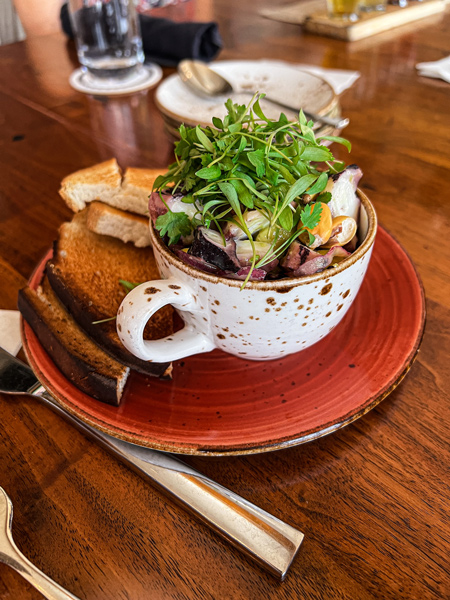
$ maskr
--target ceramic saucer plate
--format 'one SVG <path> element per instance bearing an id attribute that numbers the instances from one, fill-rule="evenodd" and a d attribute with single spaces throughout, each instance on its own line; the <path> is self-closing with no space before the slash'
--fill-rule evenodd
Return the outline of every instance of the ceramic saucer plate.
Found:
<path id="1" fill-rule="evenodd" d="M 121 406 L 117 408 L 101 403 L 82 393 L 57 369 L 27 324 L 22 323 L 22 339 L 29 362 L 42 383 L 63 406 L 86 422 L 114 436 L 140 445 L 181 454 L 214 455 L 248 454 L 280 449 L 306 442 L 333 432 L 362 416 L 375 406 L 395 388 L 410 368 L 421 342 L 425 316 L 425 303 L 422 287 L 411 261 L 400 245 L 380 226 L 366 277 L 352 307 L 338 326 L 325 338 L 307 350 L 278 360 L 264 362 L 248 361 L 217 351 L 174 362 L 173 381 L 163 381 L 133 373 L 127 383 Z M 43 259 L 32 278 L 31 285 L 37 287 L 45 264 Z"/>
<path id="2" fill-rule="evenodd" d="M 72 87 L 78 91 L 88 94 L 97 96 L 102 95 L 108 96 L 117 95 L 123 95 L 133 93 L 147 89 L 155 85 L 161 80 L 162 74 L 162 70 L 158 65 L 151 63 L 146 63 L 139 69 L 137 73 L 121 80 L 106 79 L 104 80 L 94 78 L 80 68 L 74 71 L 69 78 L 69 82 Z"/>
<path id="3" fill-rule="evenodd" d="M 212 63 L 210 67 L 225 77 L 238 92 L 230 95 L 235 103 L 248 104 L 254 92 L 259 91 L 283 102 L 289 99 L 288 103 L 318 114 L 328 114 L 337 102 L 337 98 L 330 84 L 318 76 L 291 67 L 287 64 L 263 60 L 259 61 L 220 61 Z M 226 111 L 224 104 L 228 97 L 203 98 L 187 88 L 178 75 L 174 74 L 165 79 L 158 87 L 155 98 L 158 107 L 165 117 L 190 126 L 201 124 L 206 126 L 211 124 L 212 117 L 224 118 Z M 268 118 L 277 119 L 282 111 L 290 119 L 297 118 L 298 112 L 284 109 L 266 100 L 261 100 L 261 106 Z"/>

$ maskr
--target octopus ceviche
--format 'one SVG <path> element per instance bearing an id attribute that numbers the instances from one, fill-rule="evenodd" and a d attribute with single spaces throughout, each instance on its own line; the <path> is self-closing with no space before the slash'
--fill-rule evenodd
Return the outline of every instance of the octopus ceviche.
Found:
<path id="1" fill-rule="evenodd" d="M 315 137 L 312 121 L 308 121 L 301 110 L 297 121 L 289 121 L 283 112 L 277 121 L 268 119 L 260 108 L 259 99 L 264 95 L 255 95 L 247 106 L 233 104 L 230 99 L 225 103 L 228 113 L 223 119 L 213 118 L 213 127 L 179 127 L 181 139 L 175 146 L 176 159 L 166 174 L 157 178 L 148 204 L 152 223 L 172 252 L 184 262 L 203 271 L 223 277 L 243 280 L 243 286 L 248 282 L 306 276 L 331 268 L 352 254 L 358 245 L 357 235 L 360 205 L 356 189 L 362 173 L 357 165 L 346 166 L 335 159 L 324 141 L 342 144 L 350 151 L 350 142 L 340 137 L 329 136 Z"/>

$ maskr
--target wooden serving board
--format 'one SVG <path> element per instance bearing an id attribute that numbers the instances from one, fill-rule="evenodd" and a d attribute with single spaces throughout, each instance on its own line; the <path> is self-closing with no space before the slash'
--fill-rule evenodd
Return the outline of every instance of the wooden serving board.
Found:
<path id="1" fill-rule="evenodd" d="M 426 0 L 422 2 L 416 1 L 404 8 L 388 5 L 385 12 L 374 12 L 360 15 L 358 22 L 351 23 L 330 18 L 325 11 L 311 14 L 304 22 L 304 27 L 308 32 L 349 41 L 356 41 L 391 29 L 438 13 L 444 11 L 446 4 L 445 0 Z"/>
<path id="2" fill-rule="evenodd" d="M 302 25 L 308 32 L 349 41 L 356 41 L 441 12 L 445 10 L 446 0 L 425 0 L 421 2 L 414 0 L 404 9 L 397 6 L 388 5 L 386 12 L 377 12 L 362 14 L 359 21 L 352 23 L 329 18 L 326 12 L 326 4 L 324 0 L 301 0 L 303 1 L 279 7 L 261 9 L 260 14 L 264 17 L 282 22 Z"/>

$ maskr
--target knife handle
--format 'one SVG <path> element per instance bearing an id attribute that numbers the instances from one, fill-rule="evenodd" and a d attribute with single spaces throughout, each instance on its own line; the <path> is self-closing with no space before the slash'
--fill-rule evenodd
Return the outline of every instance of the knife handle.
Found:
<path id="1" fill-rule="evenodd" d="M 59 406 L 42 385 L 31 391 L 33 396 L 39 397 L 55 411 L 101 445 L 144 478 L 149 480 L 196 516 L 270 571 L 283 580 L 304 538 L 303 533 L 205 476 L 169 454 L 125 442 L 93 428 Z"/>

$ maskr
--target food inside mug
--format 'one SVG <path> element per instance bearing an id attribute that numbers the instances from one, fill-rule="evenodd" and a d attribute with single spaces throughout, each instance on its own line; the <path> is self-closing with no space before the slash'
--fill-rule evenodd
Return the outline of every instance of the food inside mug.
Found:
<path id="1" fill-rule="evenodd" d="M 334 267 L 353 253 L 358 245 L 358 227 L 361 211 L 356 189 L 362 173 L 357 165 L 346 166 L 335 158 L 324 142 L 333 142 L 344 145 L 350 152 L 350 143 L 342 137 L 327 136 L 315 137 L 312 121 L 307 121 L 301 110 L 297 121 L 291 121 L 282 113 L 277 121 L 267 118 L 261 110 L 259 99 L 264 95 L 255 95 L 247 106 L 233 104 L 230 99 L 225 103 L 228 113 L 223 120 L 213 117 L 213 127 L 179 128 L 181 139 L 175 146 L 176 160 L 165 174 L 156 179 L 149 203 L 152 223 L 170 249 L 184 262 L 206 272 L 243 281 L 243 286 L 249 281 L 270 280 L 309 275 Z"/>

